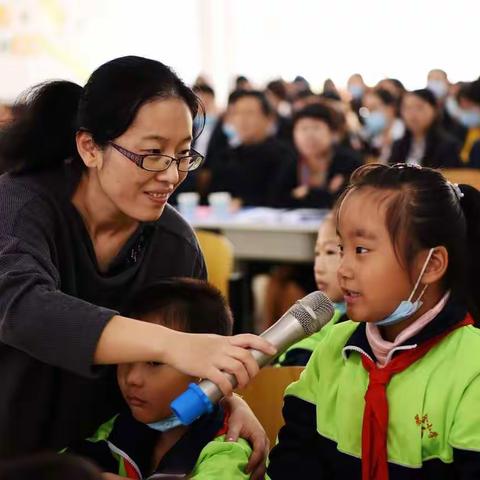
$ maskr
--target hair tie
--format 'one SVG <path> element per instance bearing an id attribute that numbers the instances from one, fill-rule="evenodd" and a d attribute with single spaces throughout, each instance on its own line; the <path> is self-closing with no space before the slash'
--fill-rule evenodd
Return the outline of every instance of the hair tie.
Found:
<path id="1" fill-rule="evenodd" d="M 447 181 L 447 183 L 452 190 L 455 196 L 459 202 L 464 196 L 464 194 L 457 183 L 453 183 L 449 181 Z"/>

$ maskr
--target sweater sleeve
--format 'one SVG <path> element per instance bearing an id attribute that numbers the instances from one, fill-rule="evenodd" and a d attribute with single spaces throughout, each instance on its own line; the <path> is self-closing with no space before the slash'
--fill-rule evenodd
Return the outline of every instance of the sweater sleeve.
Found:
<path id="1" fill-rule="evenodd" d="M 245 440 L 240 439 L 236 442 L 226 442 L 223 435 L 210 442 L 204 447 L 200 454 L 197 462 L 189 478 L 193 480 L 207 480 L 220 478 L 224 480 L 250 479 L 250 475 L 244 472 L 251 452 L 251 448 Z"/>
<path id="2" fill-rule="evenodd" d="M 101 369 L 92 367 L 93 358 L 98 340 L 106 324 L 118 312 L 97 306 L 62 292 L 60 275 L 54 263 L 55 249 L 53 232 L 55 225 L 41 201 L 34 201 L 27 204 L 9 218 L 2 219 L 2 230 L 0 234 L 0 322 L 0 341 L 10 346 L 22 351 L 42 362 L 65 369 L 86 377 L 94 376 Z"/>

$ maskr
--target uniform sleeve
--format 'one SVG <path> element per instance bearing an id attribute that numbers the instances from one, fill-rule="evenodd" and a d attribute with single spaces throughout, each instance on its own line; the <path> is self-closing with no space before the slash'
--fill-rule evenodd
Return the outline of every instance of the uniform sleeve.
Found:
<path id="1" fill-rule="evenodd" d="M 91 304 L 62 292 L 60 276 L 54 264 L 55 249 L 52 230 L 54 225 L 36 203 L 28 209 L 28 204 L 17 217 L 13 226 L 4 222 L 0 237 L 0 341 L 10 346 L 20 350 L 45 363 L 66 369 L 83 376 L 92 376 L 102 369 L 92 367 L 94 354 L 98 340 L 106 324 L 117 312 Z"/>
<path id="2" fill-rule="evenodd" d="M 462 480 L 471 480 L 480 478 L 480 407 L 480 376 L 477 376 L 469 385 L 465 391 L 458 406 L 454 422 L 450 433 L 449 442 L 454 450 L 454 461 L 455 469 L 458 473 L 457 479 Z"/>
<path id="3" fill-rule="evenodd" d="M 251 448 L 245 440 L 240 439 L 236 442 L 225 442 L 223 435 L 208 443 L 201 452 L 193 471 L 189 478 L 195 480 L 209 480 L 213 479 L 232 480 L 250 479 L 250 475 L 245 473 L 245 469 L 251 452 Z"/>
<path id="4" fill-rule="evenodd" d="M 328 478 L 323 471 L 319 446 L 319 436 L 316 429 L 316 417 L 315 388 L 319 380 L 319 369 L 316 361 L 318 348 L 313 354 L 306 368 L 302 373 L 299 380 L 291 384 L 286 390 L 283 411 L 285 424 L 281 429 L 278 436 L 278 443 L 272 450 L 269 457 L 268 476 L 272 480 L 299 478 L 311 478 L 312 472 L 315 472 L 315 478 L 321 479 Z"/>

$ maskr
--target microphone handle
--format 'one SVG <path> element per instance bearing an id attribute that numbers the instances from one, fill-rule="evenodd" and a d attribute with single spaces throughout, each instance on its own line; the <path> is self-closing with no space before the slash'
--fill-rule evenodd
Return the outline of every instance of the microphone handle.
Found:
<path id="1" fill-rule="evenodd" d="M 201 388 L 211 401 L 213 403 L 218 402 L 224 395 L 215 383 L 214 383 L 209 380 L 203 380 L 200 385 Z M 260 368 L 266 365 L 272 358 L 273 356 L 267 355 L 260 351 L 251 349 L 250 352 L 256 361 Z M 234 389 L 237 385 L 237 381 L 235 376 L 231 374 L 224 373 L 225 377 L 229 380 Z"/>

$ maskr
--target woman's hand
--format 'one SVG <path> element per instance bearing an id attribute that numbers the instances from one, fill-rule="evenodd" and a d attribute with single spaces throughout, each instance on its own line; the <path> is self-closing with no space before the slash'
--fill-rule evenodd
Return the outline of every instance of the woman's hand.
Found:
<path id="1" fill-rule="evenodd" d="M 239 389 L 245 387 L 248 383 L 258 372 L 259 368 L 248 348 L 259 350 L 269 355 L 275 354 L 276 350 L 266 341 L 260 337 L 250 334 L 244 334 L 228 337 L 206 334 L 188 334 L 165 329 L 169 332 L 160 362 L 168 364 L 189 375 L 210 380 L 218 386 L 224 395 L 230 395 L 233 389 L 232 385 L 223 372 L 230 373 L 236 377 Z"/>
<path id="2" fill-rule="evenodd" d="M 305 185 L 301 185 L 297 187 L 291 192 L 291 193 L 294 198 L 297 199 L 302 199 L 306 197 L 308 195 L 309 191 L 309 187 Z"/>
<path id="3" fill-rule="evenodd" d="M 226 440 L 233 442 L 237 441 L 239 437 L 246 439 L 252 445 L 253 451 L 246 468 L 246 472 L 251 474 L 251 480 L 259 480 L 264 478 L 265 474 L 265 461 L 269 451 L 269 441 L 264 429 L 246 402 L 238 396 L 234 395 L 221 401 L 223 405 L 230 412 L 230 416 L 228 426 L 228 431 L 226 435 Z"/>

